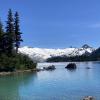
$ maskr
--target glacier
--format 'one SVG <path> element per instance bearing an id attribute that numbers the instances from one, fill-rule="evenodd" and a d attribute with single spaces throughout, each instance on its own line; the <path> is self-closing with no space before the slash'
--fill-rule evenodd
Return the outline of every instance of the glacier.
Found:
<path id="1" fill-rule="evenodd" d="M 83 46 L 80 48 L 72 48 L 58 49 L 54 49 L 40 48 L 34 48 L 26 46 L 19 48 L 19 53 L 26 54 L 27 55 L 33 60 L 37 62 L 42 62 L 46 61 L 46 59 L 57 56 L 63 56 L 64 55 L 69 57 L 78 55 L 82 55 L 88 53 L 92 53 L 95 49 L 91 47 L 83 47 Z"/>

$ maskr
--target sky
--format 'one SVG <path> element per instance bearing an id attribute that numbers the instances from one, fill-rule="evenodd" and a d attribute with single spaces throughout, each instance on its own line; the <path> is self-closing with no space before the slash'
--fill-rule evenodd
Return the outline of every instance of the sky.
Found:
<path id="1" fill-rule="evenodd" d="M 20 45 L 23 46 L 37 47 L 44 48 L 66 48 L 71 46 L 74 47 L 80 47 L 84 44 L 88 44 L 91 46 L 95 47 L 99 47 L 100 45 L 100 0 L 0 0 L 0 17 L 3 22 L 4 26 L 7 19 L 7 17 L 8 9 L 11 8 L 13 12 L 18 11 L 20 16 L 20 20 L 21 32 L 24 34 L 22 35 L 24 42 Z"/>

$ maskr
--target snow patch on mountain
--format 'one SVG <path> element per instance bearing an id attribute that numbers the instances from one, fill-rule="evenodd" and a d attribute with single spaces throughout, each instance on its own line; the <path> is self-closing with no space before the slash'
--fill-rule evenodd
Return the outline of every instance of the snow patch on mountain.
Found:
<path id="1" fill-rule="evenodd" d="M 26 46 L 24 47 L 19 48 L 19 52 L 27 55 L 35 61 L 39 62 L 43 62 L 44 61 L 48 58 L 58 56 L 64 56 L 62 55 L 71 56 L 82 55 L 88 53 L 90 53 L 94 51 L 94 49 L 90 47 L 88 48 L 82 48 L 84 47 L 80 48 L 72 48 L 58 49 L 53 49 L 39 48 L 31 48 Z"/>

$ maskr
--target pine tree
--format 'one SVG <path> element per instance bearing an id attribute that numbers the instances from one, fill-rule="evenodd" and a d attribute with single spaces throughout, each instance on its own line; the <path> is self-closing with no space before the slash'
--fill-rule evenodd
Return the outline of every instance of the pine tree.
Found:
<path id="1" fill-rule="evenodd" d="M 3 25 L 0 19 L 0 55 L 3 51 L 4 53 L 4 42 L 3 44 L 4 38 L 4 34 Z"/>
<path id="2" fill-rule="evenodd" d="M 16 53 L 18 52 L 18 48 L 20 47 L 20 42 L 23 41 L 21 37 L 22 32 L 21 34 L 20 30 L 19 19 L 19 15 L 17 11 L 15 14 L 15 17 L 14 25 L 15 33 L 15 41 Z"/>
<path id="3" fill-rule="evenodd" d="M 12 54 L 14 49 L 15 36 L 14 27 L 14 21 L 12 11 L 13 10 L 9 9 L 8 14 L 8 18 L 6 24 L 7 24 L 6 29 L 6 33 L 5 37 L 6 43 L 6 51 L 8 54 Z"/>

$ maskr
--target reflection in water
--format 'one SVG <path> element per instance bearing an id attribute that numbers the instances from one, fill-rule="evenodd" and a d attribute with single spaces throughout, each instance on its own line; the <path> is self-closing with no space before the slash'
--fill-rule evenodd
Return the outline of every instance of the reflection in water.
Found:
<path id="1" fill-rule="evenodd" d="M 34 80 L 37 76 L 37 73 L 35 72 L 33 73 L 22 73 L 6 76 L 1 76 L 0 79 L 0 100 L 20 100 L 20 87 L 25 86 L 26 86 L 30 83 L 34 81 Z"/>
<path id="2" fill-rule="evenodd" d="M 77 70 L 75 69 L 67 69 L 67 71 L 71 72 L 75 72 Z"/>
<path id="3" fill-rule="evenodd" d="M 100 100 L 100 63 L 98 62 L 76 62 L 77 66 L 77 68 L 78 69 L 69 71 L 70 70 L 65 69 L 66 64 L 69 64 L 67 63 L 53 63 L 54 66 L 55 64 L 56 69 L 53 71 L 41 71 L 37 73 L 22 73 L 13 75 L 5 76 L 1 76 L 0 79 L 0 100 L 80 100 L 84 97 L 88 95 L 91 95 L 97 99 L 95 100 Z M 52 65 L 52 63 L 40 63 L 39 62 L 38 67 L 42 67 Z M 86 67 L 90 67 L 90 69 L 86 69 Z"/>

